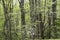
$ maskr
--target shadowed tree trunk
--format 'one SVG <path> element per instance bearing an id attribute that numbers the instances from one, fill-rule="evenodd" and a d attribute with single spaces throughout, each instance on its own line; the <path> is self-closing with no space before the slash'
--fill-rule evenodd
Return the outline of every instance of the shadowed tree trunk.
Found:
<path id="1" fill-rule="evenodd" d="M 12 40 L 11 36 L 12 38 L 11 33 L 11 26 L 12 28 L 11 21 L 11 16 L 10 12 L 11 14 L 13 10 L 12 7 L 12 1 L 10 0 L 7 2 L 8 4 L 4 3 L 7 1 L 5 0 L 6 1 L 2 0 L 4 11 L 5 20 L 4 24 L 4 28 L 3 32 L 4 30 L 5 40 Z M 9 2 L 10 3 L 8 3 L 8 2 Z M 8 6 L 9 6 L 9 7 L 8 8 Z M 8 9 L 9 9 L 9 10 L 8 11 Z"/>
<path id="2" fill-rule="evenodd" d="M 36 30 L 37 28 L 36 32 L 36 36 L 39 40 L 39 34 L 40 36 L 39 29 L 39 25 L 38 18 L 38 14 L 37 10 L 38 12 L 37 6 L 38 8 L 38 2 L 37 1 L 39 0 L 35 0 L 35 8 L 36 20 L 38 24 L 37 23 L 36 27 L 37 25 Z"/>
<path id="3" fill-rule="evenodd" d="M 35 38 L 35 28 L 34 24 L 36 19 L 35 16 L 35 11 L 34 6 L 35 8 L 34 4 L 34 0 L 29 0 L 30 4 L 30 17 L 32 25 L 31 26 L 32 30 L 31 31 L 31 38 L 34 40 Z M 33 32 L 32 33 L 32 31 L 33 31 Z"/>
<path id="4" fill-rule="evenodd" d="M 48 15 L 48 31 L 47 36 L 50 40 L 51 36 L 51 18 L 50 7 L 48 7 L 48 13 L 47 11 Z"/>
<path id="5" fill-rule="evenodd" d="M 37 27 L 37 34 L 36 35 L 38 39 L 40 38 L 44 39 L 44 22 L 43 22 L 42 21 L 42 14 L 40 8 L 41 7 L 40 4 L 41 1 L 39 0 L 35 0 L 35 10 L 36 16 L 36 20 L 38 24 L 36 25 Z M 43 20 L 44 21 L 45 19 Z"/>
<path id="6" fill-rule="evenodd" d="M 43 39 L 44 39 L 44 23 L 42 19 L 42 14 L 40 10 L 39 12 L 41 5 L 40 4 L 40 0 L 38 0 L 38 4 L 39 10 L 38 11 L 38 15 L 39 27 L 38 25 L 39 29 L 39 33 L 40 31 L 39 35 L 41 33 L 40 37 Z"/>
<path id="7" fill-rule="evenodd" d="M 56 3 L 57 1 L 56 0 L 52 0 L 52 10 L 53 14 L 52 12 L 53 22 L 53 27 L 54 31 L 53 31 L 55 36 L 53 37 L 56 38 L 57 38 L 57 34 L 56 23 L 55 24 L 56 20 Z"/>
<path id="8" fill-rule="evenodd" d="M 24 0 L 18 0 L 19 2 L 19 6 L 21 10 L 21 21 L 22 31 L 25 33 L 22 33 L 22 39 L 25 40 L 26 36 L 26 29 L 25 24 L 26 26 L 25 20 L 25 16 L 24 5 Z"/>

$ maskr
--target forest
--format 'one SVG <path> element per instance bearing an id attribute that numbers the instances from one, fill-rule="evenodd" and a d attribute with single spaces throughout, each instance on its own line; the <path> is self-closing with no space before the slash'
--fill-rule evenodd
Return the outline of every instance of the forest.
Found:
<path id="1" fill-rule="evenodd" d="M 50 40 L 48 39 L 55 40 L 55 39 L 58 40 L 59 39 L 60 40 L 60 13 L 59 15 L 60 11 L 60 0 L 0 0 L 0 40 Z"/>

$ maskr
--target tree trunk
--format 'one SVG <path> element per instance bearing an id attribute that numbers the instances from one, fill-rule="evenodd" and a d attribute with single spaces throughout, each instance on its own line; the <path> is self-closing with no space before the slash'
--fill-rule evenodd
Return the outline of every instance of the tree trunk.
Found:
<path id="1" fill-rule="evenodd" d="M 52 0 L 52 9 L 53 15 L 52 13 L 53 21 L 53 27 L 54 31 L 53 31 L 55 36 L 53 37 L 56 38 L 57 38 L 57 31 L 55 23 L 56 21 L 56 3 L 57 1 L 56 0 Z"/>
<path id="2" fill-rule="evenodd" d="M 4 0 L 2 0 L 4 11 L 5 20 L 4 25 L 4 29 L 3 29 L 5 37 L 5 40 L 12 40 L 11 36 L 12 38 L 11 33 L 11 15 L 8 14 L 12 11 L 11 10 L 13 11 L 14 10 L 10 9 L 12 7 L 9 8 L 9 6 L 8 8 L 9 4 L 11 4 L 11 0 L 8 4 L 7 6 L 7 3 L 6 5 Z M 7 10 L 9 9 L 9 11 Z M 11 6 L 11 5 L 10 5 L 10 6 Z"/>
<path id="3" fill-rule="evenodd" d="M 47 11 L 48 15 L 48 31 L 47 36 L 50 40 L 51 36 L 51 18 L 50 7 L 48 7 L 48 13 Z"/>
<path id="4" fill-rule="evenodd" d="M 30 30 L 34 32 L 31 32 L 31 37 L 34 40 L 35 39 L 35 30 L 34 30 L 35 29 L 35 26 L 34 26 L 35 20 L 37 19 L 35 18 L 35 8 L 34 8 L 35 6 L 34 6 L 35 4 L 34 4 L 34 0 L 29 0 L 30 3 L 30 17 L 31 17 L 31 23 L 32 24 L 31 27 L 33 30 Z M 34 31 L 33 30 L 34 30 Z"/>
<path id="5" fill-rule="evenodd" d="M 22 33 L 22 39 L 25 40 L 26 36 L 26 29 L 25 24 L 26 26 L 25 20 L 25 16 L 24 5 L 24 0 L 19 0 L 19 3 L 21 11 L 21 21 L 22 31 L 24 31 L 24 33 Z"/>

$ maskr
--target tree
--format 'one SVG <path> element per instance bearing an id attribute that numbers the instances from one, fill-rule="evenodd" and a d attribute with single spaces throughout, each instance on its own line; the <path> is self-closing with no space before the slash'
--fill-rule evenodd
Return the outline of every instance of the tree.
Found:
<path id="1" fill-rule="evenodd" d="M 38 8 L 39 8 L 38 12 L 38 16 L 39 26 L 38 26 L 40 30 L 38 31 L 40 32 L 39 35 L 41 32 L 41 38 L 44 39 L 44 23 L 42 19 L 42 13 L 40 9 L 41 5 L 40 4 L 40 0 L 38 2 Z M 39 10 L 40 10 L 40 11 L 39 12 Z"/>
<path id="2" fill-rule="evenodd" d="M 4 30 L 5 40 L 12 40 L 11 36 L 12 38 L 11 33 L 11 26 L 12 28 L 11 20 L 11 16 L 12 18 L 11 14 L 13 10 L 12 0 L 6 1 L 8 0 L 3 1 L 5 0 L 2 0 L 4 11 L 5 20 L 4 25 Z"/>
<path id="3" fill-rule="evenodd" d="M 34 31 L 32 33 L 31 31 L 31 38 L 34 40 L 35 36 L 35 30 L 34 30 L 35 28 L 34 24 L 35 26 L 34 22 L 35 24 L 36 19 L 35 14 L 35 7 L 34 9 L 35 5 L 34 7 L 35 3 L 34 5 L 34 0 L 29 0 L 30 8 L 30 14 L 31 24 L 32 22 L 31 27 Z"/>
<path id="4" fill-rule="evenodd" d="M 35 14 L 37 23 L 36 27 L 37 31 L 36 29 L 36 37 L 39 39 L 40 34 L 39 36 L 40 33 L 39 32 L 39 23 L 38 18 L 38 14 L 37 10 L 38 12 L 37 6 L 38 8 L 38 2 L 37 1 L 39 0 L 35 0 L 35 12 L 36 16 Z"/>
<path id="5" fill-rule="evenodd" d="M 25 20 L 25 16 L 24 5 L 24 0 L 18 0 L 19 2 L 19 6 L 21 10 L 21 20 L 22 30 L 24 31 L 22 35 L 23 40 L 25 40 L 26 36 L 26 29 L 25 24 L 26 26 Z"/>
<path id="6" fill-rule="evenodd" d="M 51 18 L 50 7 L 48 7 L 48 13 L 47 11 L 48 15 L 48 29 L 47 36 L 50 40 L 51 36 Z"/>
<path id="7" fill-rule="evenodd" d="M 53 21 L 53 25 L 54 31 L 53 30 L 55 37 L 53 38 L 57 38 L 57 34 L 56 23 L 56 3 L 57 1 L 56 0 L 52 0 L 52 10 L 53 14 L 52 12 Z"/>

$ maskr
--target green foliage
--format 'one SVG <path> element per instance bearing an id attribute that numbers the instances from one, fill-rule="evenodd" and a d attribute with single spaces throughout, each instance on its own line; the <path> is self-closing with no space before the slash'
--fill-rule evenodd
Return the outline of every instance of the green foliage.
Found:
<path id="1" fill-rule="evenodd" d="M 23 36 L 24 33 L 23 33 L 23 30 L 22 30 L 23 29 L 21 25 L 21 10 L 18 2 L 18 0 L 15 5 L 13 5 L 13 13 L 12 13 L 12 18 L 10 19 L 12 23 L 13 26 L 12 26 L 12 28 L 11 28 L 12 30 L 11 30 L 11 33 L 12 33 L 12 40 L 23 40 L 22 36 Z M 40 11 L 42 13 L 42 20 L 44 20 L 44 12 L 45 12 L 45 23 L 44 24 L 45 25 L 44 36 L 46 40 L 46 38 L 49 38 L 47 37 L 47 33 L 49 28 L 48 28 L 49 26 L 48 26 L 48 14 L 47 11 L 48 11 L 48 7 L 50 7 L 50 10 L 49 11 L 50 11 L 50 13 L 52 13 L 52 0 L 49 0 L 46 2 L 46 6 L 44 6 L 45 5 L 45 0 L 43 1 L 41 0 L 41 2 L 40 2 L 41 4 L 40 4 L 41 6 L 40 6 L 40 10 L 39 7 L 37 7 L 38 10 L 36 11 L 39 12 Z M 36 27 L 36 30 L 37 30 L 37 26 L 36 25 L 39 24 L 40 21 L 37 21 L 31 24 L 31 18 L 30 18 L 30 4 L 29 4 L 29 1 L 28 1 L 27 2 L 25 1 L 25 3 L 24 2 L 25 22 L 26 22 L 26 25 L 23 25 L 23 26 L 26 26 L 27 36 L 26 38 L 28 40 L 30 39 L 30 35 L 31 35 L 30 33 L 31 33 L 31 25 L 34 25 Z M 4 9 L 3 9 L 3 3 L 1 2 L 1 0 L 0 0 L 0 40 L 4 40 L 4 34 L 3 34 L 4 32 L 3 29 L 4 29 L 4 22 L 5 22 Z M 56 28 L 57 28 L 57 34 L 59 39 L 60 38 L 60 0 L 57 0 L 57 8 L 56 9 L 58 10 L 56 11 L 57 17 L 56 17 L 57 19 L 56 19 Z M 8 8 L 8 13 L 10 11 L 10 5 L 7 4 L 10 3 L 14 4 L 15 2 L 14 3 L 12 3 L 14 0 L 5 0 L 5 3 Z M 53 26 L 51 26 L 51 31 L 53 31 Z M 54 36 L 54 33 L 52 32 L 51 35 L 53 35 Z M 44 21 L 41 21 L 44 22 Z M 45 10 L 44 9 L 45 8 Z M 16 1 L 16 0 L 15 0 Z M 38 13 L 37 13 L 38 14 Z M 53 37 L 52 37 L 53 38 Z M 47 40 L 48 40 L 48 39 Z M 52 40 L 53 40 L 53 39 Z"/>

